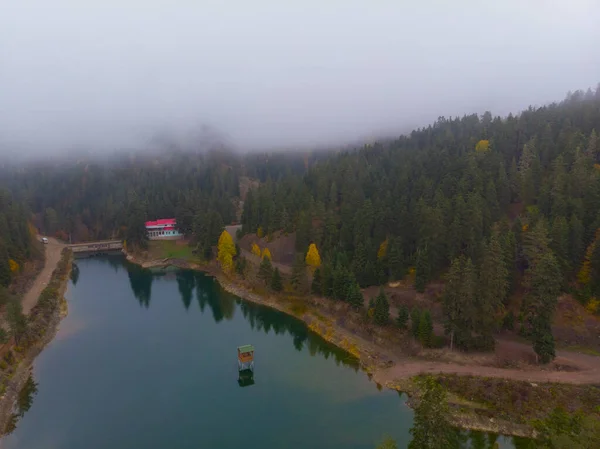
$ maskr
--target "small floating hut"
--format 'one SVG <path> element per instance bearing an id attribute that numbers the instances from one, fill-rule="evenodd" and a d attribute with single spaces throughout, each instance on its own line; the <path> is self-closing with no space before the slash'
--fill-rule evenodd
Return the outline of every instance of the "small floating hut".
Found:
<path id="1" fill-rule="evenodd" d="M 242 345 L 237 348 L 238 356 L 238 371 L 248 370 L 253 371 L 254 367 L 254 347 L 251 345 Z"/>

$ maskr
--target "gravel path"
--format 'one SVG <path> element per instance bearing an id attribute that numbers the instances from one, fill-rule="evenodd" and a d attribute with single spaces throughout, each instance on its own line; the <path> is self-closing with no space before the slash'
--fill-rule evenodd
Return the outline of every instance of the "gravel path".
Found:
<path id="1" fill-rule="evenodd" d="M 55 268 L 60 260 L 62 250 L 65 246 L 65 245 L 52 238 L 48 238 L 49 242 L 45 247 L 45 264 L 43 269 L 35 280 L 33 284 L 22 299 L 23 313 L 28 314 L 37 303 L 38 298 L 43 290 L 47 285 Z"/>

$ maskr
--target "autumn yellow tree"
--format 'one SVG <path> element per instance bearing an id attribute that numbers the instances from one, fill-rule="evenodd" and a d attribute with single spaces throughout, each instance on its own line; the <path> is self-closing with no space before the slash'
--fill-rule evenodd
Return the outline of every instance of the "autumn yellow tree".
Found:
<path id="1" fill-rule="evenodd" d="M 272 260 L 272 257 L 269 249 L 265 247 L 262 251 L 261 259 L 267 258 L 268 260 Z"/>
<path id="2" fill-rule="evenodd" d="M 481 141 L 477 142 L 475 149 L 475 151 L 479 153 L 483 153 L 489 151 L 490 144 L 489 140 L 479 140 Z"/>
<path id="3" fill-rule="evenodd" d="M 260 238 L 262 238 L 264 236 L 264 232 L 262 228 L 263 227 L 259 227 L 257 230 L 256 235 Z"/>
<path id="4" fill-rule="evenodd" d="M 251 248 L 251 253 L 259 257 L 261 257 L 261 250 L 258 244 L 254 243 L 252 243 Z"/>
<path id="5" fill-rule="evenodd" d="M 308 249 L 305 260 L 307 266 L 314 272 L 321 264 L 321 259 L 317 248 L 315 244 L 311 242 Z"/>
<path id="6" fill-rule="evenodd" d="M 20 268 L 19 263 L 12 259 L 9 259 L 9 265 L 11 273 L 16 273 L 18 272 Z"/>
<path id="7" fill-rule="evenodd" d="M 235 245 L 231 236 L 225 229 L 220 236 L 218 242 L 218 260 L 221 265 L 222 269 L 227 272 L 231 272 L 233 265 L 233 258 L 236 254 L 236 250 Z"/>

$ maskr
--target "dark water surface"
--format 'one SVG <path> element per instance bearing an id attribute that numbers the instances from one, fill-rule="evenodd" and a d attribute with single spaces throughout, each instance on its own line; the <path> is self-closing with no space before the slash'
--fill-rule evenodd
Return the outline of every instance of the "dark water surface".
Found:
<path id="1" fill-rule="evenodd" d="M 13 433 L 2 440 L 2 449 L 188 449 L 373 448 L 384 434 L 392 436 L 403 449 L 408 443 L 413 414 L 399 394 L 389 390 L 379 390 L 358 367 L 352 358 L 307 330 L 303 323 L 279 312 L 246 302 L 222 290 L 216 281 L 200 273 L 185 271 L 153 273 L 128 264 L 121 258 L 78 259 L 78 268 L 68 289 L 69 315 L 62 322 L 56 338 L 36 360 L 33 379 L 20 402 L 26 405 Z M 236 346 L 251 343 L 256 349 L 254 379 L 239 379 L 236 360 Z M 477 434 L 472 442 L 471 447 L 489 448 L 496 437 Z M 500 438 L 501 447 L 514 447 L 507 439 Z"/>

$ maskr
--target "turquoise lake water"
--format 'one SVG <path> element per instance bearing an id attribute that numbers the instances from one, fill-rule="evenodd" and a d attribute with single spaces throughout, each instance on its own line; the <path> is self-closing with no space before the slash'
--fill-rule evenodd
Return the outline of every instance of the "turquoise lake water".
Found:
<path id="1" fill-rule="evenodd" d="M 221 289 L 215 280 L 200 273 L 181 271 L 155 273 L 127 264 L 121 257 L 77 259 L 77 269 L 68 289 L 69 315 L 62 321 L 57 336 L 36 360 L 28 392 L 22 396 L 21 415 L 14 431 L 2 440 L 2 449 L 145 449 L 252 448 L 373 449 L 385 434 L 397 440 L 399 449 L 407 446 L 413 414 L 400 393 L 377 387 L 357 366 L 355 360 L 308 330 L 302 322 L 271 309 L 245 302 Z M 239 377 L 235 347 L 250 343 L 256 348 L 254 377 Z M 475 434 L 469 446 L 488 449 L 497 438 L 503 448 L 515 447 L 509 438 Z"/>

